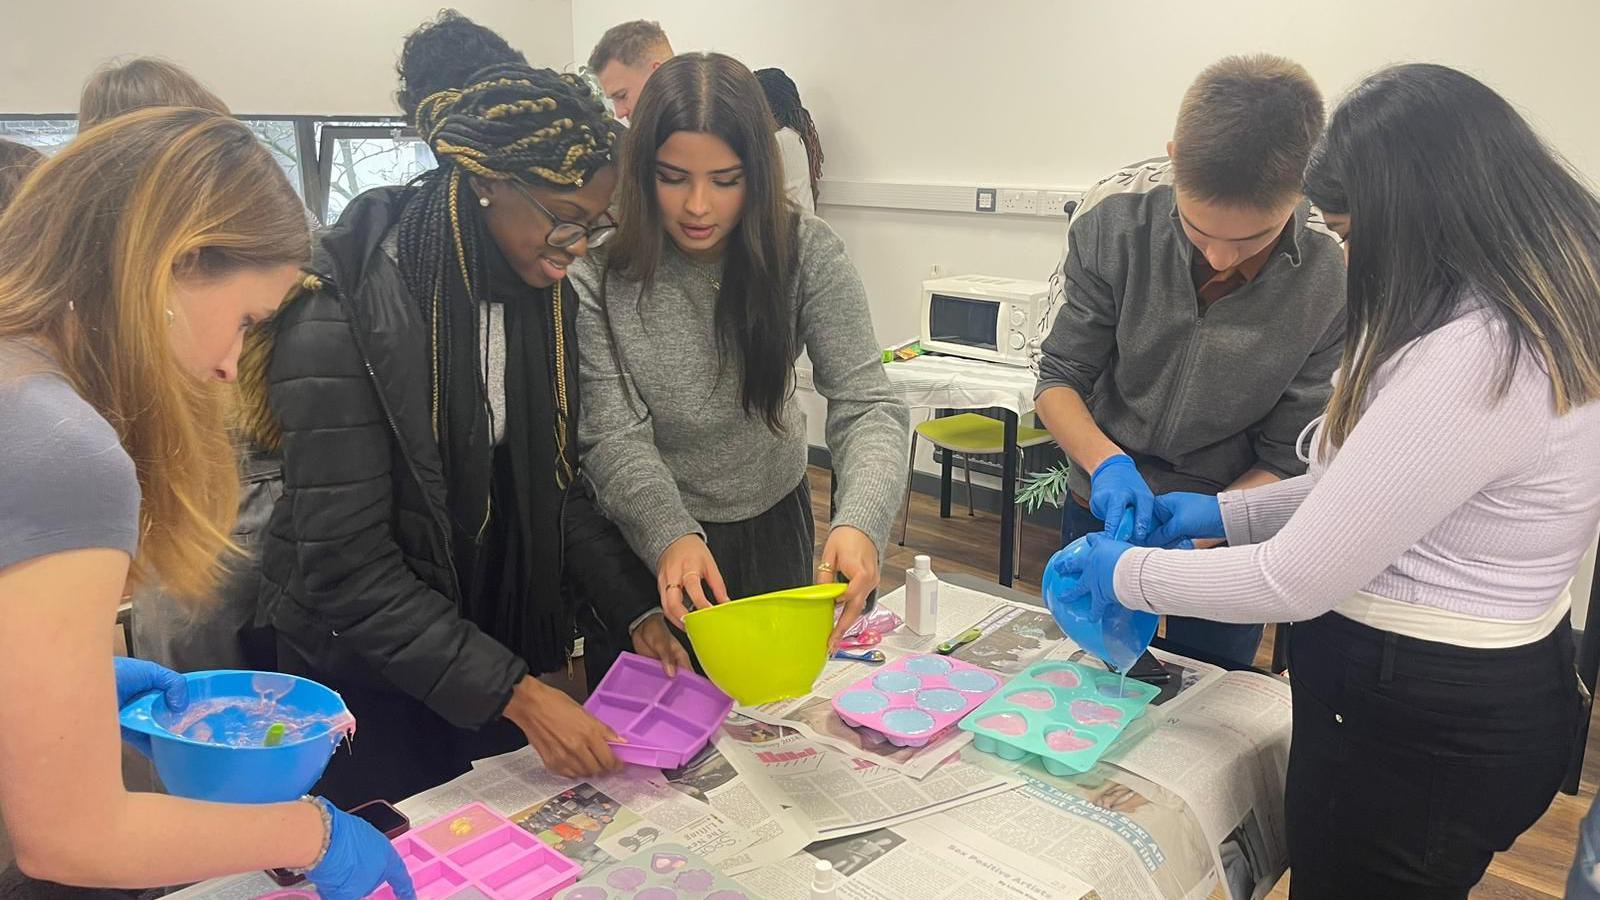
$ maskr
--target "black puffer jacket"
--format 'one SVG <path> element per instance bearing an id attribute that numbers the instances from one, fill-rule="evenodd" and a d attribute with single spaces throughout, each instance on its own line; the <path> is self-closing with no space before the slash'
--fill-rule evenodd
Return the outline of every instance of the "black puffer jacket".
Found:
<path id="1" fill-rule="evenodd" d="M 267 343 L 248 352 L 240 367 L 247 409 L 256 438 L 281 448 L 285 485 L 263 541 L 261 610 L 284 639 L 319 670 L 412 695 L 455 726 L 478 727 L 497 718 L 530 664 L 462 616 L 463 586 L 453 562 L 439 446 L 432 432 L 428 333 L 419 308 L 381 243 L 403 208 L 406 189 L 384 189 L 361 196 L 316 244 L 309 292 L 284 305 Z M 562 647 L 576 615 L 593 616 L 624 647 L 629 624 L 656 605 L 654 579 L 586 494 L 580 477 L 565 496 L 562 533 L 534 538 L 565 542 L 559 585 L 553 572 L 547 601 L 564 605 Z M 571 355 L 568 384 L 577 385 L 576 354 Z"/>

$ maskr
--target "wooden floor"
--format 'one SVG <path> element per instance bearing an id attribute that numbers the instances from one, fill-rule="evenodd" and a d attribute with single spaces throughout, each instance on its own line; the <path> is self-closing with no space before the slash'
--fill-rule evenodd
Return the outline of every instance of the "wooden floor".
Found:
<path id="1" fill-rule="evenodd" d="M 1487 900 L 1554 900 L 1563 896 L 1566 877 L 1574 854 L 1578 823 L 1595 797 L 1600 777 L 1600 725 L 1591 727 L 1580 794 L 1576 797 L 1558 794 L 1548 813 L 1508 851 L 1499 855 L 1472 897 Z M 999 517 L 979 511 L 972 519 L 966 515 L 958 485 L 953 516 L 945 520 L 939 519 L 937 498 L 915 493 L 912 499 L 909 532 L 904 549 L 898 545 L 898 522 L 883 569 L 883 590 L 889 591 L 903 584 L 905 571 L 919 552 L 931 555 L 936 572 L 966 572 L 992 580 L 996 577 Z M 1036 595 L 1043 565 L 1059 546 L 1058 533 L 1042 527 L 1024 525 L 1022 571 L 1014 587 Z M 819 489 L 813 497 L 819 544 L 826 534 L 827 496 Z M 1257 664 L 1267 668 L 1271 659 L 1271 629 L 1258 653 Z M 1269 896 L 1269 900 L 1288 898 L 1288 877 Z M 812 484 L 827 485 L 827 472 L 813 470 Z"/>

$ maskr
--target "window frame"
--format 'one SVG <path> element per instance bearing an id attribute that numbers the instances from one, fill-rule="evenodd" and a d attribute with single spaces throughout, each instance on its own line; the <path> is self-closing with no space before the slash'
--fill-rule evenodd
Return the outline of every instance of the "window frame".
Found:
<path id="1" fill-rule="evenodd" d="M 293 124 L 302 196 L 308 208 L 325 226 L 331 183 L 334 140 L 355 138 L 420 139 L 402 118 L 391 116 L 350 116 L 261 114 L 240 112 L 233 117 L 243 122 L 289 122 Z M 77 113 L 16 113 L 2 112 L 0 121 L 78 121 Z"/>

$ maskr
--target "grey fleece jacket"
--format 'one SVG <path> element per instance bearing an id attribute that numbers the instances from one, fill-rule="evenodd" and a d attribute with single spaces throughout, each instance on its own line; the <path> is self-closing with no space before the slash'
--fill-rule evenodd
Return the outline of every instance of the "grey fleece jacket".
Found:
<path id="1" fill-rule="evenodd" d="M 652 569 L 669 543 L 687 534 L 703 533 L 699 522 L 742 522 L 766 511 L 795 489 L 807 470 L 806 418 L 792 394 L 784 407 L 782 432 L 774 434 L 760 418 L 746 415 L 739 400 L 740 372 L 735 362 L 720 364 L 713 316 L 722 267 L 688 260 L 668 240 L 660 266 L 648 289 L 611 271 L 601 292 L 604 252 L 579 260 L 568 272 L 579 297 L 578 330 L 583 401 L 579 435 L 583 466 L 602 508 Z M 826 439 L 838 478 L 837 511 L 831 524 L 854 526 L 870 537 L 882 554 L 904 491 L 904 468 L 909 436 L 909 410 L 893 395 L 883 368 L 863 285 L 838 236 L 820 218 L 799 214 L 799 270 L 792 289 L 799 349 L 809 351 L 816 388 L 827 400 Z"/>
<path id="2" fill-rule="evenodd" d="M 1293 446 L 1303 427 L 1325 409 L 1342 346 L 1345 323 L 1345 271 L 1341 247 L 1315 211 L 1303 202 L 1272 255 L 1255 279 L 1201 312 L 1190 269 L 1193 248 L 1177 215 L 1169 162 L 1161 160 L 1125 169 L 1091 189 L 1070 223 L 1067 250 L 1051 284 L 1058 307 L 1038 361 L 1037 396 L 1054 387 L 1068 387 L 1081 394 L 1100 429 L 1131 456 L 1154 493 L 1180 490 L 1216 493 L 1256 466 L 1286 478 L 1306 471 Z M 1073 465 L 1068 486 L 1087 499 L 1090 474 Z"/>

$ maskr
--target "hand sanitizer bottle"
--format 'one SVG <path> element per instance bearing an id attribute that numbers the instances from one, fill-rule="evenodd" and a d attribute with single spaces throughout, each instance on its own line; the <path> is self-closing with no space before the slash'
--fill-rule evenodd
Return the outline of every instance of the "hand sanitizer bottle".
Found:
<path id="1" fill-rule="evenodd" d="M 917 555 L 914 559 L 914 568 L 906 570 L 905 595 L 905 621 L 910 631 L 919 635 L 933 635 L 937 628 L 939 579 L 931 572 L 931 561 L 928 555 Z"/>

